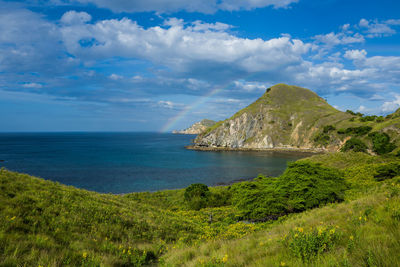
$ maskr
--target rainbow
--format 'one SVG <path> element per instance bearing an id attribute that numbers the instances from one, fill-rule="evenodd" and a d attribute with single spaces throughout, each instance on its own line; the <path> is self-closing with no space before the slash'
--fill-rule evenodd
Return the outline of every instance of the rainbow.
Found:
<path id="1" fill-rule="evenodd" d="M 178 122 L 183 118 L 192 110 L 204 103 L 212 97 L 217 94 L 225 88 L 226 86 L 222 87 L 219 87 L 213 90 L 196 101 L 192 104 L 187 106 L 174 117 L 168 120 L 166 124 L 161 128 L 160 132 L 163 133 L 170 131 L 176 124 Z"/>

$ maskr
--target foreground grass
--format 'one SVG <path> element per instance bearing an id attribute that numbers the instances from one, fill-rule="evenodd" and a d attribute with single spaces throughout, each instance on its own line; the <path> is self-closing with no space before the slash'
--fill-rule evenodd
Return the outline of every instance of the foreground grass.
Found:
<path id="1" fill-rule="evenodd" d="M 237 240 L 219 240 L 205 243 L 195 246 L 190 246 L 172 251 L 163 256 L 165 266 L 399 266 L 400 260 L 400 221 L 399 214 L 400 210 L 399 183 L 394 185 L 383 185 L 375 189 L 372 194 L 346 203 L 335 204 L 290 216 L 281 223 L 272 225 L 266 229 Z M 331 249 L 317 255 L 310 247 L 311 237 L 314 230 L 318 233 L 334 232 L 336 238 L 327 240 L 325 245 Z M 305 261 L 293 251 L 302 251 Z M 300 235 L 304 237 L 298 243 L 294 242 Z M 289 244 L 295 244 L 291 250 Z"/>
<path id="2" fill-rule="evenodd" d="M 373 179 L 376 168 L 385 163 L 400 161 L 394 157 L 379 157 L 358 153 L 336 153 L 315 156 L 304 160 L 339 169 L 350 186 L 343 203 L 336 203 L 297 214 L 291 214 L 270 222 L 254 223 L 238 221 L 238 210 L 227 202 L 224 206 L 204 208 L 198 211 L 190 210 L 183 198 L 184 190 L 170 190 L 151 193 L 135 193 L 123 195 L 100 194 L 0 169 L 0 266 L 135 266 L 150 265 L 173 266 L 400 266 L 400 177 L 380 182 Z M 228 187 L 209 188 L 214 195 L 227 191 Z"/>

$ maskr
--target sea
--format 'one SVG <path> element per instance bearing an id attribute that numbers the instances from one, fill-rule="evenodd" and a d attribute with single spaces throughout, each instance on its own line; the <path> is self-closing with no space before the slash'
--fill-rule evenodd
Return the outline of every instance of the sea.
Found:
<path id="1" fill-rule="evenodd" d="M 105 193 L 114 193 L 114 194 L 184 188 L 194 183 L 201 183 L 211 186 L 230 184 L 234 182 L 252 179 L 261 174 L 268 176 L 278 176 L 285 170 L 287 163 L 309 155 L 303 153 L 285 152 L 217 151 L 198 151 L 185 149 L 185 146 L 190 145 L 196 135 L 187 135 L 164 133 L 112 132 L 69 132 L 67 133 L 0 133 L 0 166 L 13 171 L 24 173 L 84 189 Z"/>

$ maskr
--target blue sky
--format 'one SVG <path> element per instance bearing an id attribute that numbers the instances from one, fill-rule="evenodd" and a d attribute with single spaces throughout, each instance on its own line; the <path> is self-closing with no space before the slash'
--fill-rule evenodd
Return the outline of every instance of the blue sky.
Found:
<path id="1" fill-rule="evenodd" d="M 368 114 L 388 114 L 400 107 L 400 2 L 391 0 L 370 1 L 348 0 L 190 0 L 121 0 L 117 1 L 97 0 L 32 0 L 28 1 L 0 1 L 0 118 L 0 131 L 167 131 L 184 128 L 203 118 L 222 120 L 254 101 L 269 87 L 277 83 L 288 83 L 311 89 L 327 99 L 329 103 L 341 110 L 350 109 Z"/>

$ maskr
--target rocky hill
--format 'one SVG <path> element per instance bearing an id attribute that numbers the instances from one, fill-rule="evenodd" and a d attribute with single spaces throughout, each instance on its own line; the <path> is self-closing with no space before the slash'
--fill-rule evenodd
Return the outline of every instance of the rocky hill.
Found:
<path id="1" fill-rule="evenodd" d="M 213 126 L 216 122 L 212 120 L 206 119 L 201 120 L 203 121 L 197 122 L 195 123 L 186 129 L 182 130 L 174 130 L 173 133 L 178 134 L 199 134 L 203 132 L 208 128 Z"/>
<path id="2" fill-rule="evenodd" d="M 198 149 L 273 149 L 319 151 L 339 151 L 352 137 L 361 139 L 365 144 L 367 150 L 373 153 L 373 140 L 367 134 L 375 131 L 386 134 L 399 146 L 400 124 L 399 110 L 386 118 L 374 116 L 364 116 L 359 113 L 339 111 L 330 105 L 322 98 L 310 90 L 304 88 L 283 84 L 279 84 L 270 88 L 257 100 L 245 108 L 239 111 L 230 118 L 219 122 L 202 133 L 195 139 L 193 148 Z"/>

